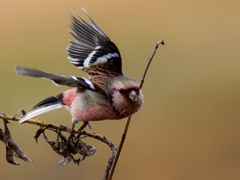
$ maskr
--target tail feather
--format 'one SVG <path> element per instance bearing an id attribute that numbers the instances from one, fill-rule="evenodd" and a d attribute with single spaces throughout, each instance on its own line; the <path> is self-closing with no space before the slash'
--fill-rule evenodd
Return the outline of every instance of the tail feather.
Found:
<path id="1" fill-rule="evenodd" d="M 22 123 L 27 120 L 38 115 L 51 111 L 57 109 L 64 107 L 64 105 L 60 102 L 58 98 L 54 96 L 52 96 L 43 100 L 33 107 L 33 109 L 26 114 L 25 115 L 22 119 L 19 120 L 19 123 Z"/>

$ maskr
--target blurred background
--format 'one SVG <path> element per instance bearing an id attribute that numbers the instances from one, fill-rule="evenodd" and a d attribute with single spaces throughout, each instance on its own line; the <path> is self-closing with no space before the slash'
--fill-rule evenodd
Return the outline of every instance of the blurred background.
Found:
<path id="1" fill-rule="evenodd" d="M 10 115 L 15 115 L 20 107 L 28 111 L 42 99 L 69 89 L 68 87 L 58 87 L 45 80 L 16 76 L 13 70 L 14 64 L 38 69 L 62 75 L 73 75 L 87 77 L 85 73 L 76 68 L 67 60 L 66 48 L 71 38 L 69 32 L 67 13 L 75 11 L 86 19 L 86 16 L 79 7 L 85 7 L 91 16 L 119 48 L 123 59 L 123 70 L 124 74 L 139 80 L 156 43 L 162 39 L 166 42 L 166 46 L 160 46 L 147 75 L 143 90 L 145 97 L 145 104 L 139 113 L 133 116 L 129 131 L 119 162 L 115 171 L 114 180 L 150 179 L 155 180 L 236 180 L 240 179 L 240 59 L 240 21 L 240 1 L 231 0 L 227 1 L 156 0 L 140 1 L 135 0 L 125 1 L 118 1 L 106 0 L 102 1 L 84 0 L 79 1 L 47 0 L 36 1 L 28 0 L 15 1 L 11 0 L 0 0 L 0 20 L 1 24 L 0 33 L 0 81 L 1 85 L 0 96 L 0 111 Z M 26 163 L 15 158 L 22 165 L 16 166 L 7 163 L 5 159 L 5 145 L 0 142 L 0 170 L 1 178 L 6 180 L 11 179 L 68 179 L 95 180 L 102 178 L 108 159 L 111 155 L 110 149 L 104 144 L 89 138 L 84 140 L 99 149 L 92 157 L 87 158 L 78 166 L 72 163 L 63 167 L 55 163 L 62 158 L 54 153 L 41 136 L 37 145 L 33 136 L 38 127 L 26 124 L 20 125 L 14 121 L 9 126 L 13 137 L 30 159 L 35 161 L 31 163 Z M 106 121 L 90 123 L 95 133 L 106 136 L 118 145 L 125 122 L 126 121 Z M 56 124 L 71 126 L 70 115 L 64 108 L 36 117 L 40 120 Z M 0 127 L 3 127 L 2 121 Z"/>

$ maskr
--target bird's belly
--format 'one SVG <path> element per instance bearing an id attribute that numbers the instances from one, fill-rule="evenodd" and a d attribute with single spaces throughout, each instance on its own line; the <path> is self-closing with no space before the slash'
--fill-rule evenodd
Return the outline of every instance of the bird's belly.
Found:
<path id="1" fill-rule="evenodd" d="M 111 109 L 107 108 L 102 108 L 103 107 L 99 108 L 83 109 L 79 110 L 71 111 L 72 116 L 77 120 L 80 121 L 95 121 L 111 119 L 119 119 L 119 117 L 117 113 L 112 111 Z"/>
<path id="2" fill-rule="evenodd" d="M 96 121 L 110 119 L 120 119 L 119 116 L 116 111 L 113 110 L 113 109 L 103 96 L 100 95 L 94 92 L 88 91 L 84 94 L 81 94 L 81 93 L 76 96 L 71 105 L 67 107 L 74 119 L 78 121 Z"/>

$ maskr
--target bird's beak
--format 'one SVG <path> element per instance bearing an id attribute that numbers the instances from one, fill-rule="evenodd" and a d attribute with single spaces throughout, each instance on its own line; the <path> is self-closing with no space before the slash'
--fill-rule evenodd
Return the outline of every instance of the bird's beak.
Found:
<path id="1" fill-rule="evenodd" d="M 134 91 L 131 91 L 130 95 L 129 93 L 129 99 L 130 99 L 134 102 L 138 100 L 138 98 L 139 98 L 137 93 L 135 92 L 137 91 L 132 90 Z"/>

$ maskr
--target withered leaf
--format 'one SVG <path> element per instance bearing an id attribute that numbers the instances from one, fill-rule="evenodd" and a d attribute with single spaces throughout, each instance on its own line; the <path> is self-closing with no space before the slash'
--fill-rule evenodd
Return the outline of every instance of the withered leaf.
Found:
<path id="1" fill-rule="evenodd" d="M 6 147 L 6 158 L 8 162 L 15 165 L 19 165 L 21 163 L 13 161 L 13 156 L 17 157 L 27 162 L 32 162 L 32 160 L 27 157 L 21 149 L 16 142 L 11 136 L 10 132 L 7 126 L 8 121 L 4 119 L 5 133 L 0 127 L 0 140 L 5 143 Z"/>
<path id="2" fill-rule="evenodd" d="M 23 117 L 26 113 L 26 111 L 22 109 L 20 109 L 23 115 Z"/>
<path id="3" fill-rule="evenodd" d="M 62 160 L 58 162 L 57 163 L 62 166 L 66 165 L 67 163 L 74 159 L 75 160 L 73 156 L 68 151 L 66 147 L 67 147 L 67 138 L 60 133 L 57 134 L 61 134 L 60 139 L 61 137 L 61 142 L 58 142 L 58 138 L 57 141 L 53 141 L 49 140 L 48 139 L 45 133 L 44 134 L 45 129 L 44 128 L 43 134 L 44 138 L 52 148 L 55 152 L 61 156 L 63 156 Z"/>
<path id="4" fill-rule="evenodd" d="M 44 130 L 45 129 L 42 128 L 38 129 L 34 136 L 36 143 L 38 143 L 38 139 L 41 134 L 42 134 Z"/>
<path id="5" fill-rule="evenodd" d="M 97 151 L 95 147 L 86 143 L 84 143 L 84 146 L 86 150 L 86 156 L 91 156 Z M 82 149 L 79 149 L 79 153 L 82 154 L 82 150 L 81 152 Z"/>
<path id="6" fill-rule="evenodd" d="M 80 162 L 85 159 L 86 156 L 90 156 L 94 154 L 96 151 L 95 147 L 94 147 L 83 142 L 80 139 L 76 140 L 73 138 L 68 138 L 61 133 L 60 131 L 55 131 L 54 129 L 54 132 L 56 132 L 58 136 L 56 141 L 52 141 L 48 139 L 45 133 L 45 130 L 48 128 L 47 127 L 43 128 L 40 128 L 36 133 L 34 137 L 37 140 L 42 133 L 44 138 L 54 151 L 58 154 L 63 157 L 59 162 L 56 162 L 60 165 L 63 166 L 73 160 L 74 163 L 79 165 Z M 75 155 L 76 154 L 80 154 L 82 155 L 81 158 L 77 159 L 75 159 L 73 155 Z"/>
<path id="7" fill-rule="evenodd" d="M 62 166 L 66 165 L 66 164 L 72 160 L 72 157 L 71 156 L 68 156 L 64 157 L 58 162 L 57 163 Z"/>
<path id="8" fill-rule="evenodd" d="M 19 165 L 21 164 L 18 162 L 14 162 L 13 158 L 13 154 L 14 155 L 12 150 L 7 146 L 6 147 L 6 158 L 7 160 L 10 164 Z"/>

